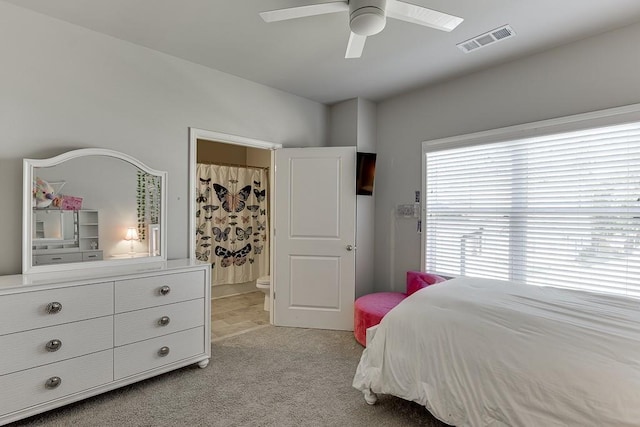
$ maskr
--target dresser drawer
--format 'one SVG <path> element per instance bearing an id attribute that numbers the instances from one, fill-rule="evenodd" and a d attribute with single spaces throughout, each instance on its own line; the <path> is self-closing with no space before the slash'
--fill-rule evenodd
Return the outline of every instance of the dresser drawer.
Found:
<path id="1" fill-rule="evenodd" d="M 22 371 L 0 377 L 0 414 L 5 414 L 81 391 L 113 381 L 113 350 L 104 351 L 35 368 L 26 371 Z M 62 380 L 56 388 L 47 388 L 46 382 L 53 377 L 58 377 Z"/>
<path id="2" fill-rule="evenodd" d="M 167 335 L 156 338 L 131 344 L 114 349 L 114 376 L 116 380 L 120 379 L 197 355 L 203 354 L 205 350 L 204 346 L 205 338 L 204 326 Z M 168 354 L 161 356 L 162 348 L 168 349 Z"/>
<path id="3" fill-rule="evenodd" d="M 172 304 L 119 314 L 115 316 L 115 345 L 119 346 L 184 330 L 204 325 L 205 320 L 204 315 L 205 310 L 204 299 L 201 299 Z"/>
<path id="4" fill-rule="evenodd" d="M 64 263 L 79 262 L 83 261 L 83 256 L 81 252 L 71 252 L 69 253 L 52 254 L 48 254 L 38 255 L 34 256 L 34 265 L 43 265 Z"/>
<path id="5" fill-rule="evenodd" d="M 111 348 L 113 347 L 113 316 L 99 318 L 50 327 L 37 329 L 29 331 L 0 336 L 0 375 L 60 361 Z"/>
<path id="6" fill-rule="evenodd" d="M 66 323 L 109 315 L 113 315 L 113 282 L 68 287 L 41 291 L 27 292 L 16 294 L 5 295 L 0 298 L 0 335 Z"/>
<path id="7" fill-rule="evenodd" d="M 117 313 L 140 309 L 200 298 L 205 296 L 204 270 L 190 272 L 153 276 L 134 279 L 115 281 L 115 308 Z"/>
<path id="8" fill-rule="evenodd" d="M 103 260 L 103 253 L 100 249 L 95 251 L 88 251 L 82 252 L 82 261 L 90 261 Z"/>

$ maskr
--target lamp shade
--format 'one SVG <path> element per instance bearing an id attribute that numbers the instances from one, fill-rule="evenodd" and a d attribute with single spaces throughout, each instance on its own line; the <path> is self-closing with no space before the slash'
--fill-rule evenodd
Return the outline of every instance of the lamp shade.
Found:
<path id="1" fill-rule="evenodd" d="M 126 237 L 125 235 L 125 240 L 131 241 L 132 240 L 138 240 L 138 236 L 137 229 L 134 227 L 128 227 L 127 230 Z"/>

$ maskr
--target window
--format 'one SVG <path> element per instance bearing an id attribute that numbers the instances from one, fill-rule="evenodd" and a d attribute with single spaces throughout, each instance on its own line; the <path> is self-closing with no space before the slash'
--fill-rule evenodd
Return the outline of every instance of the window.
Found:
<path id="1" fill-rule="evenodd" d="M 425 268 L 437 274 L 493 278 L 518 281 L 534 285 L 546 285 L 622 294 L 640 297 L 640 122 L 520 139 L 434 151 L 426 149 L 425 174 L 426 181 Z"/>

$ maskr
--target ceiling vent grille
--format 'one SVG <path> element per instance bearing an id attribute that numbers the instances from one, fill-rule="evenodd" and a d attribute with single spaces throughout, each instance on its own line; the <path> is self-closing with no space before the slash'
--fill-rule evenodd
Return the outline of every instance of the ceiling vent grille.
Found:
<path id="1" fill-rule="evenodd" d="M 505 25 L 465 41 L 457 44 L 457 45 L 463 52 L 468 53 L 470 52 L 508 38 L 512 37 L 516 34 L 509 25 Z"/>

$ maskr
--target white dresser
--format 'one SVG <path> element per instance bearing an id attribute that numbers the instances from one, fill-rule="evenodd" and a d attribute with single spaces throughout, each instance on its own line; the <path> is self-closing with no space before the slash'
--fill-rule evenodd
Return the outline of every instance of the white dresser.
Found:
<path id="1" fill-rule="evenodd" d="M 0 278 L 0 425 L 23 418 L 187 365 L 197 363 L 203 368 L 207 366 L 210 356 L 210 265 L 188 260 L 174 260 L 159 263 L 97 268 L 91 271 L 4 276 Z"/>

